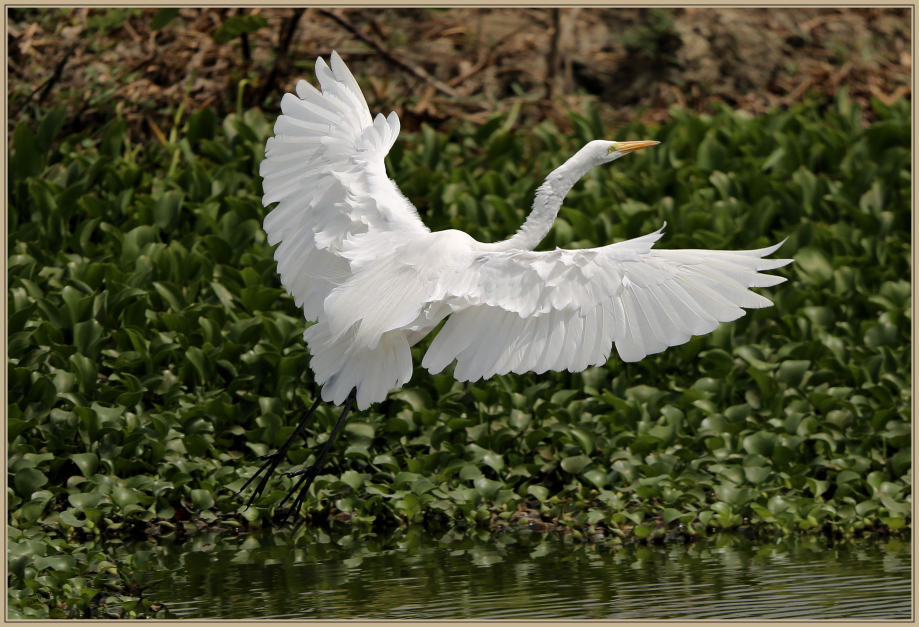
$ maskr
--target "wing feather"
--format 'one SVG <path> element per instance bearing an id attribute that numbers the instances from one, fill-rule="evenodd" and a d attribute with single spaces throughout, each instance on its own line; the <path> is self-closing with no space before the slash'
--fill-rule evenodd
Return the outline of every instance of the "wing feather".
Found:
<path id="1" fill-rule="evenodd" d="M 569 315 L 566 324 L 566 332 L 558 357 L 550 368 L 551 370 L 558 371 L 568 368 L 576 370 L 575 366 L 576 360 L 583 347 L 584 333 L 585 317 L 577 313 L 577 315 Z"/>
<path id="2" fill-rule="evenodd" d="M 785 278 L 759 273 L 786 265 L 790 260 L 760 258 L 777 250 L 778 245 L 753 251 L 652 250 L 652 246 L 662 235 L 662 229 L 639 238 L 596 249 L 543 251 L 476 251 L 467 265 L 442 279 L 437 298 L 460 300 L 474 312 L 454 314 L 426 353 L 423 366 L 435 365 L 440 370 L 456 358 L 458 379 L 473 380 L 497 373 L 557 370 L 579 371 L 607 360 L 614 344 L 622 361 L 634 361 L 688 341 L 690 337 L 711 332 L 721 322 L 738 319 L 746 308 L 766 307 L 772 302 L 748 288 L 776 285 Z"/>
<path id="3" fill-rule="evenodd" d="M 412 206 L 386 174 L 384 160 L 399 134 L 400 126 L 397 114 L 372 118 L 358 83 L 335 51 L 329 63 L 317 58 L 316 74 L 321 90 L 302 80 L 297 85 L 295 94 L 284 94 L 273 137 L 268 140 L 260 170 L 263 180 L 263 205 L 278 204 L 263 221 L 269 244 L 277 247 L 274 253 L 282 283 L 308 319 L 319 321 L 305 335 L 310 347 L 312 368 L 327 400 L 341 403 L 353 387 L 358 387 L 358 407 L 381 400 L 389 389 L 411 377 L 412 365 L 406 330 L 397 327 L 402 323 L 411 323 L 423 301 L 416 304 L 419 280 L 404 285 L 375 284 L 384 303 L 356 302 L 348 290 L 366 287 L 366 277 L 357 276 L 362 272 L 396 266 L 392 251 L 415 238 L 431 235 Z M 329 306 L 333 308 L 337 324 L 330 326 Z M 382 316 L 370 316 L 385 308 L 389 309 Z M 347 317 L 337 315 L 347 309 Z"/>
<path id="4" fill-rule="evenodd" d="M 533 319 L 521 317 L 515 313 L 508 312 L 512 322 L 512 326 L 509 331 L 505 344 L 501 351 L 501 355 L 493 370 L 497 374 L 506 374 L 514 370 L 523 356 L 523 338 L 527 335 L 526 330 L 528 326 L 532 324 Z"/>
<path id="5" fill-rule="evenodd" d="M 308 319 L 317 319 L 322 311 L 321 303 L 335 287 L 347 279 L 348 261 L 339 262 L 342 244 L 350 238 L 372 231 L 390 231 L 394 242 L 405 232 L 428 233 L 417 213 L 386 176 L 383 160 L 399 133 L 398 117 L 394 114 L 373 120 L 358 84 L 337 53 L 332 53 L 330 67 L 320 57 L 315 64 L 321 91 L 304 81 L 297 83 L 297 95 L 285 93 L 281 103 L 282 113 L 275 126 L 275 137 L 268 139 L 265 158 L 260 165 L 264 191 L 263 203 L 281 202 L 266 218 L 264 224 L 270 245 L 281 244 L 275 252 L 282 283 L 305 310 Z M 305 306 L 317 299 L 321 300 L 319 306 Z"/>
<path id="6" fill-rule="evenodd" d="M 488 378 L 496 374 L 501 360 L 508 347 L 508 344 L 511 339 L 511 334 L 516 324 L 516 320 L 521 320 L 520 316 L 506 311 L 501 323 L 500 331 L 496 336 L 489 347 L 489 355 L 485 358 L 483 367 L 484 371 L 483 377 Z"/>

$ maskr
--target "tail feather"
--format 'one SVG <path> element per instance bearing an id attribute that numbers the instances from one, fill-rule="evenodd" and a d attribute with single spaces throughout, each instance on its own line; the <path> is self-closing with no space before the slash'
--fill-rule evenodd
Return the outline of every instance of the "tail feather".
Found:
<path id="1" fill-rule="evenodd" d="M 411 379 L 412 371 L 411 354 L 405 331 L 399 330 L 384 333 L 374 348 L 358 345 L 351 336 L 358 331 L 353 329 L 338 337 L 333 336 L 325 319 L 308 328 L 304 333 L 312 357 L 310 365 L 314 373 L 316 382 L 322 386 L 322 400 L 339 404 L 343 403 L 352 389 L 357 388 L 356 404 L 359 410 L 367 409 L 371 404 L 384 400 L 391 389 L 400 387 Z"/>

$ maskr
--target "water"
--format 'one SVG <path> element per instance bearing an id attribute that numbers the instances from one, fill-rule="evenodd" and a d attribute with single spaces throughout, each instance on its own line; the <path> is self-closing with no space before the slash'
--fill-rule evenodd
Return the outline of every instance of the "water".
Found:
<path id="1" fill-rule="evenodd" d="M 166 617 L 209 619 L 277 618 L 450 619 L 815 619 L 911 619 L 911 557 L 909 540 L 897 539 L 831 541 L 825 537 L 768 539 L 725 534 L 688 544 L 672 542 L 662 546 L 608 547 L 573 543 L 556 535 L 517 531 L 494 535 L 452 532 L 433 539 L 416 530 L 394 532 L 394 537 L 343 536 L 331 538 L 322 530 L 298 536 L 285 532 L 265 532 L 234 538 L 212 533 L 198 535 L 184 544 L 160 545 L 161 564 L 174 571 L 172 583 L 149 596 L 166 607 Z"/>

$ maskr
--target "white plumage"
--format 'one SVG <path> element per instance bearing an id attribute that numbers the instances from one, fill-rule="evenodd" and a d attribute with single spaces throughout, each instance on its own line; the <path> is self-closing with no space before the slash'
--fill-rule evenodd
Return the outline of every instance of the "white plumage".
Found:
<path id="1" fill-rule="evenodd" d="M 765 307 L 772 303 L 748 288 L 772 286 L 785 279 L 758 273 L 780 267 L 792 260 L 763 260 L 780 246 L 751 251 L 653 250 L 663 229 L 636 239 L 594 249 L 533 252 L 551 227 L 567 191 L 591 168 L 657 142 L 591 142 L 550 175 L 538 190 L 532 212 L 518 233 L 504 242 L 484 244 L 459 231 L 429 232 L 415 210 L 385 173 L 384 158 L 400 133 L 397 114 L 372 118 L 361 91 L 340 57 L 333 51 L 330 68 L 319 58 L 315 68 L 322 92 L 301 80 L 296 95 L 285 94 L 273 138 L 269 139 L 260 172 L 264 180 L 264 204 L 279 203 L 263 223 L 271 245 L 280 243 L 275 253 L 281 281 L 313 324 L 304 334 L 312 355 L 311 367 L 325 400 L 341 404 L 355 387 L 357 407 L 363 410 L 409 380 L 413 368 L 409 348 L 449 316 L 421 363 L 435 374 L 456 360 L 455 378 L 471 381 L 509 372 L 576 370 L 607 362 L 614 344 L 623 361 L 635 361 L 713 330 L 719 323 L 741 317 L 745 308 Z"/>

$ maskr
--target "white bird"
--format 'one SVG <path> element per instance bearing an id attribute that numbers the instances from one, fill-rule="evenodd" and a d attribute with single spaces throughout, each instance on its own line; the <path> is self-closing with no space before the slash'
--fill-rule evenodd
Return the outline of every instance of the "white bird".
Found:
<path id="1" fill-rule="evenodd" d="M 711 331 L 720 323 L 742 317 L 745 308 L 769 307 L 771 301 L 747 288 L 774 286 L 786 279 L 758 273 L 786 265 L 792 260 L 765 260 L 781 245 L 751 251 L 653 250 L 664 228 L 635 239 L 593 249 L 533 251 L 551 229 L 566 193 L 592 168 L 660 142 L 591 141 L 548 177 L 537 191 L 531 213 L 516 235 L 499 243 L 480 243 L 461 230 L 430 231 L 385 171 L 384 158 L 398 137 L 401 122 L 395 112 L 372 118 L 360 88 L 338 53 L 331 53 L 331 68 L 319 57 L 315 67 L 321 91 L 300 80 L 296 96 L 286 93 L 260 168 L 264 190 L 263 205 L 279 203 L 264 220 L 269 245 L 280 244 L 274 253 L 282 283 L 312 324 L 304 333 L 322 400 L 346 406 L 313 466 L 287 476 L 303 475 L 287 498 L 303 486 L 290 511 L 297 511 L 355 400 L 360 411 L 386 398 L 388 392 L 405 384 L 413 374 L 410 348 L 448 317 L 423 358 L 422 366 L 437 374 L 455 360 L 454 377 L 465 382 L 500 374 L 568 370 L 574 372 L 607 362 L 614 344 L 622 361 L 633 362 Z M 251 480 L 270 467 L 248 502 L 255 500 L 301 428 L 318 405 L 318 399 L 290 438 L 276 453 L 260 458 L 267 461 Z"/>

